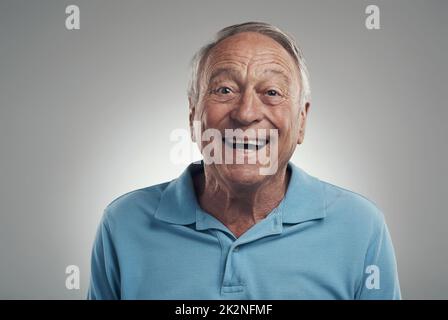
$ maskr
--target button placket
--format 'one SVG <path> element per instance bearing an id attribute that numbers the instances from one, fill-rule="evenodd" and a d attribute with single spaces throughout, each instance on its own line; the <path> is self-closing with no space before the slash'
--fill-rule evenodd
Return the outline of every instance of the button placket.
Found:
<path id="1" fill-rule="evenodd" d="M 230 245 L 228 249 L 226 262 L 225 266 L 223 283 L 222 292 L 227 293 L 231 293 L 244 291 L 244 284 L 241 280 L 238 272 L 239 270 L 237 262 L 238 258 L 234 255 L 239 252 L 238 246 Z"/>
<path id="2" fill-rule="evenodd" d="M 240 256 L 241 246 L 245 245 L 262 238 L 275 234 L 280 234 L 282 231 L 282 219 L 278 209 L 267 219 L 260 222 L 245 234 L 236 239 L 229 236 L 222 230 L 216 230 L 216 233 L 221 245 L 222 255 L 224 259 L 223 264 L 223 272 L 221 290 L 221 294 L 240 294 L 244 293 L 246 289 L 244 281 L 241 277 L 243 276 L 239 267 L 239 265 L 244 256 Z"/>

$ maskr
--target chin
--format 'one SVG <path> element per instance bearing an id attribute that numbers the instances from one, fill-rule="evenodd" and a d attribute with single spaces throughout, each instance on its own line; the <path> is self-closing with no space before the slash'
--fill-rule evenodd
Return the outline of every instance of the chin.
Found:
<path id="1" fill-rule="evenodd" d="M 223 165 L 223 168 L 221 168 L 221 174 L 225 179 L 234 184 L 237 184 L 243 186 L 249 186 L 253 185 L 258 184 L 265 180 L 267 177 L 260 174 L 260 166 L 255 164 L 231 164 L 229 165 Z"/>

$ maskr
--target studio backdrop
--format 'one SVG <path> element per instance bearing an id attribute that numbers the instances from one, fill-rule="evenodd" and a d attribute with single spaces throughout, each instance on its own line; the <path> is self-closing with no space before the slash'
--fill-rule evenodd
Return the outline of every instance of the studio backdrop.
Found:
<path id="1" fill-rule="evenodd" d="M 448 2 L 440 0 L 424 1 L 347 0 L 343 1 L 199 1 L 37 0 L 0 0 L 0 299 L 85 299 L 90 276 L 90 256 L 95 233 L 104 209 L 116 197 L 130 191 L 176 178 L 191 161 L 200 159 L 196 146 L 188 141 L 180 141 L 177 133 L 188 131 L 188 102 L 186 93 L 189 77 L 189 62 L 195 52 L 221 28 L 246 21 L 265 21 L 277 26 L 294 36 L 304 52 L 311 78 L 312 97 L 304 143 L 297 148 L 292 161 L 310 174 L 368 197 L 384 212 L 395 249 L 403 299 L 448 299 L 447 136 L 447 30 Z M 181 156 L 173 151 L 181 142 L 184 147 Z M 79 286 L 68 277 L 78 273 Z"/>

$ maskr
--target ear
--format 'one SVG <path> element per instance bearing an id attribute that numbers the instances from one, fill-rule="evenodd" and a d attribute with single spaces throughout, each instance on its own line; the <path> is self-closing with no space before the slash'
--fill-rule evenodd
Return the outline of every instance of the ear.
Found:
<path id="1" fill-rule="evenodd" d="M 188 98 L 189 102 L 189 120 L 190 132 L 191 138 L 193 142 L 196 142 L 196 139 L 194 131 L 193 123 L 195 116 L 195 107 L 192 103 L 192 102 L 191 98 Z"/>
<path id="2" fill-rule="evenodd" d="M 297 144 L 302 144 L 304 139 L 306 125 L 306 121 L 310 106 L 310 102 L 306 102 L 304 106 L 301 108 L 299 116 L 299 134 L 297 142 Z"/>

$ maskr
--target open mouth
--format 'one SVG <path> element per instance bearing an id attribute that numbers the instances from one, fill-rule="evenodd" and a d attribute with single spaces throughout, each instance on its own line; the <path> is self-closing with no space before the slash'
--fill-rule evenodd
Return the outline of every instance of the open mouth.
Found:
<path id="1" fill-rule="evenodd" d="M 223 141 L 224 143 L 231 148 L 238 150 L 246 150 L 251 151 L 255 150 L 257 151 L 269 144 L 269 140 L 267 139 L 250 139 L 244 138 L 244 139 L 233 137 L 225 138 L 224 136 Z"/>

